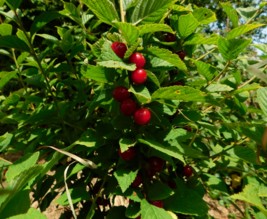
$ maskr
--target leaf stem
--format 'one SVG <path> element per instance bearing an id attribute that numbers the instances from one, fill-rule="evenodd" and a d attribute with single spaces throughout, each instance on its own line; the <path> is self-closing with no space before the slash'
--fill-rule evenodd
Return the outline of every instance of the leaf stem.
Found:
<path id="1" fill-rule="evenodd" d="M 124 22 L 125 22 L 125 18 L 126 12 L 123 7 L 123 0 L 120 0 L 120 7 L 121 21 Z"/>

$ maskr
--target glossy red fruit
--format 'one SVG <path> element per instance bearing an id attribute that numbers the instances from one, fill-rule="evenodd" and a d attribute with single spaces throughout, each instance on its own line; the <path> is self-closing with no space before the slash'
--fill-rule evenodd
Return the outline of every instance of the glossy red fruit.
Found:
<path id="1" fill-rule="evenodd" d="M 150 201 L 151 204 L 160 208 L 163 208 L 164 206 L 163 201 L 159 200 L 155 200 L 157 201 Z"/>
<path id="2" fill-rule="evenodd" d="M 112 95 L 113 93 L 113 98 L 117 101 L 121 102 L 122 101 L 129 98 L 130 96 L 130 94 L 127 88 L 122 86 L 119 86 L 114 89 Z"/>
<path id="3" fill-rule="evenodd" d="M 137 69 L 131 73 L 131 78 L 132 82 L 139 85 L 139 84 L 143 84 L 147 79 L 147 74 L 145 70 L 143 69 Z"/>
<path id="4" fill-rule="evenodd" d="M 166 162 L 162 159 L 158 157 L 152 156 L 154 157 L 150 157 L 148 161 L 149 165 L 149 169 L 153 172 L 155 173 L 157 172 L 161 172 L 163 170 L 165 163 Z"/>
<path id="5" fill-rule="evenodd" d="M 138 70 L 138 68 L 143 68 L 145 66 L 146 60 L 144 56 L 143 55 L 143 54 L 137 52 L 133 53 L 130 57 L 129 60 L 131 63 L 135 63 Z"/>
<path id="6" fill-rule="evenodd" d="M 120 42 L 113 42 L 111 46 L 112 49 L 118 57 L 123 58 L 125 53 L 127 50 L 127 48 L 125 44 Z"/>
<path id="7" fill-rule="evenodd" d="M 151 119 L 151 113 L 149 109 L 145 108 L 141 108 L 137 110 L 136 110 L 134 114 L 134 120 L 136 124 L 141 125 L 145 125 L 149 123 Z"/>
<path id="8" fill-rule="evenodd" d="M 186 52 L 182 50 L 183 51 L 178 51 L 177 53 L 179 56 L 181 60 L 185 60 L 184 59 L 186 55 Z"/>
<path id="9" fill-rule="evenodd" d="M 176 37 L 175 34 L 170 33 L 166 33 L 165 35 L 164 33 L 164 40 L 167 42 L 175 42 L 176 41 Z"/>
<path id="10" fill-rule="evenodd" d="M 193 169 L 190 165 L 186 165 L 185 167 L 184 165 L 183 171 L 183 175 L 187 177 L 191 177 L 193 173 Z"/>
<path id="11" fill-rule="evenodd" d="M 136 155 L 136 153 L 137 153 L 135 148 L 133 147 L 129 147 L 128 150 L 127 150 L 123 152 L 122 153 L 120 148 L 119 151 L 119 155 L 123 160 L 128 161 L 132 160 Z"/>
<path id="12" fill-rule="evenodd" d="M 140 186 L 142 182 L 143 182 L 142 177 L 140 173 L 138 173 L 135 179 L 131 185 L 132 188 L 136 188 Z"/>
<path id="13" fill-rule="evenodd" d="M 135 101 L 129 98 L 127 99 L 122 101 L 120 106 L 120 110 L 124 115 L 129 116 L 130 116 L 135 113 L 136 109 L 137 109 L 137 105 Z"/>

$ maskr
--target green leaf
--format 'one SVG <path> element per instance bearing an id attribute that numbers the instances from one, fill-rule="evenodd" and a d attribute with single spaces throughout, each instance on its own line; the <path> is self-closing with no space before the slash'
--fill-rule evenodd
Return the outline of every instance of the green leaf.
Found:
<path id="1" fill-rule="evenodd" d="M 152 95 L 152 99 L 153 101 L 160 100 L 173 100 L 190 101 L 205 102 L 205 94 L 199 90 L 195 89 L 191 87 L 183 86 L 168 86 L 170 87 L 166 87 L 160 88 L 153 93 Z"/>
<path id="2" fill-rule="evenodd" d="M 4 72 L 0 72 L 0 89 L 1 89 L 13 78 L 17 76 L 17 72 L 16 71 L 12 71 L 8 72 L 2 71 Z"/>
<path id="3" fill-rule="evenodd" d="M 60 14 L 56 11 L 48 11 L 41 14 L 36 17 L 35 18 L 31 26 L 30 31 L 31 34 L 37 33 L 37 32 L 50 22 L 62 16 L 61 14 Z"/>
<path id="4" fill-rule="evenodd" d="M 238 26 L 238 22 L 239 20 L 237 12 L 233 7 L 230 2 L 224 2 L 226 3 L 220 2 L 220 4 L 230 20 L 231 20 L 233 27 L 237 27 Z"/>
<path id="5" fill-rule="evenodd" d="M 256 14 L 258 10 L 258 8 L 252 7 L 240 8 L 240 7 L 235 10 L 240 14 L 243 19 L 247 21 L 248 20 L 254 17 L 255 13 Z"/>
<path id="6" fill-rule="evenodd" d="M 133 25 L 129 23 L 121 22 L 116 22 L 115 25 L 121 32 L 121 33 L 123 37 L 129 45 L 130 45 L 134 44 L 137 40 L 139 36 L 139 31 L 136 26 Z"/>
<path id="7" fill-rule="evenodd" d="M 183 71 L 186 71 L 187 69 L 187 68 L 184 62 L 180 59 L 178 55 L 171 52 L 170 50 L 156 47 L 150 47 L 149 49 L 148 47 L 148 52 L 172 65 Z"/>
<path id="8" fill-rule="evenodd" d="M 140 33 L 140 35 L 143 35 L 148 33 L 161 32 L 167 32 L 172 33 L 174 32 L 170 26 L 165 24 L 146 24 L 138 26 Z"/>
<path id="9" fill-rule="evenodd" d="M 12 140 L 13 136 L 13 134 L 6 132 L 6 133 L 0 136 L 0 152 L 3 152 L 10 144 Z"/>
<path id="10" fill-rule="evenodd" d="M 160 0 L 162 1 L 156 0 L 149 0 L 151 1 L 143 0 L 139 0 L 137 5 L 135 6 L 131 16 L 131 22 L 134 23 L 141 23 L 139 22 L 146 23 L 150 23 L 157 22 L 163 18 L 165 13 L 167 12 L 168 8 L 176 2 L 176 0 Z"/>
<path id="11" fill-rule="evenodd" d="M 257 156 L 254 150 L 250 148 L 241 146 L 235 146 L 233 150 L 235 155 L 239 158 L 249 163 L 253 164 L 257 164 Z"/>
<path id="12" fill-rule="evenodd" d="M 129 147 L 133 147 L 136 143 L 136 140 L 134 139 L 122 138 L 119 140 L 119 144 L 120 146 L 121 152 L 123 152 L 127 150 L 128 150 Z"/>
<path id="13" fill-rule="evenodd" d="M 217 20 L 216 15 L 212 10 L 206 8 L 200 7 L 202 8 L 198 8 L 194 9 L 193 14 L 196 19 L 197 19 L 200 24 L 208 24 L 212 22 L 215 22 Z"/>
<path id="14" fill-rule="evenodd" d="M 74 188 L 70 188 L 69 191 L 72 201 L 73 204 L 77 203 L 84 200 L 88 200 L 91 198 L 88 196 L 88 192 L 87 192 L 85 187 L 76 187 Z M 65 192 L 59 196 L 56 200 L 55 202 L 60 205 L 63 206 L 68 206 L 69 204 L 68 197 L 66 192 Z"/>
<path id="15" fill-rule="evenodd" d="M 123 0 L 123 8 L 125 11 L 130 8 L 135 6 L 136 5 L 138 0 Z"/>
<path id="16" fill-rule="evenodd" d="M 9 182 L 22 172 L 34 166 L 38 160 L 40 154 L 41 153 L 37 152 L 36 153 L 24 155 L 24 156 L 13 164 L 9 166 L 8 170 L 6 174 L 6 178 L 8 182 Z"/>
<path id="17" fill-rule="evenodd" d="M 218 74 L 218 73 L 215 67 L 210 65 L 210 64 L 200 61 L 195 61 L 194 63 L 196 64 L 197 68 L 199 74 L 205 77 L 207 81 L 213 80 L 211 79 Z"/>
<path id="18" fill-rule="evenodd" d="M 162 200 L 167 198 L 174 194 L 173 190 L 165 183 L 164 183 L 157 181 L 155 182 L 153 182 L 150 186 L 149 184 L 148 196 L 149 200 Z M 159 191 L 161 192 L 158 192 Z"/>
<path id="19" fill-rule="evenodd" d="M 193 33 L 199 25 L 199 23 L 195 17 L 194 17 L 192 13 L 188 13 L 190 14 L 184 15 L 179 16 L 178 21 L 178 35 L 183 39 L 184 39 Z"/>
<path id="20" fill-rule="evenodd" d="M 232 93 L 235 94 L 241 93 L 247 91 L 258 90 L 258 89 L 262 87 L 258 84 L 256 83 L 255 83 L 251 84 L 248 84 L 240 88 L 239 88 Z"/>
<path id="21" fill-rule="evenodd" d="M 199 33 L 195 33 L 193 34 L 189 37 L 188 37 L 183 45 L 199 45 L 204 44 L 217 45 L 219 36 L 217 34 L 213 34 L 209 36 L 209 37 Z"/>
<path id="22" fill-rule="evenodd" d="M 151 96 L 149 90 L 144 86 L 131 86 L 129 90 L 130 92 L 134 94 L 138 101 L 139 102 L 142 104 L 146 104 L 151 102 Z"/>
<path id="23" fill-rule="evenodd" d="M 229 32 L 227 33 L 226 38 L 227 39 L 232 39 L 242 35 L 250 31 L 263 26 L 266 24 L 245 24 L 240 26 L 239 26 L 235 28 Z"/>
<path id="24" fill-rule="evenodd" d="M 120 20 L 115 7 L 113 3 L 109 0 L 82 0 L 83 3 L 89 7 L 89 8 L 101 21 L 110 25 L 114 25 L 113 24 L 114 21 L 118 21 Z"/>
<path id="25" fill-rule="evenodd" d="M 112 68 L 123 69 L 131 71 L 134 71 L 136 69 L 136 65 L 134 64 L 127 64 L 121 61 L 101 61 L 96 63 L 99 65 L 107 68 Z"/>
<path id="26" fill-rule="evenodd" d="M 218 47 L 219 51 L 222 55 L 224 59 L 228 60 L 232 60 L 238 57 L 239 54 L 251 43 L 252 39 L 231 39 L 229 40 L 222 37 L 220 37 L 218 41 Z"/>
<path id="27" fill-rule="evenodd" d="M 114 79 L 116 74 L 117 73 L 112 70 L 99 66 L 88 65 L 88 66 L 83 67 L 81 72 L 84 77 L 102 83 L 108 83 L 115 80 Z"/>
<path id="28" fill-rule="evenodd" d="M 229 91 L 233 90 L 233 88 L 227 85 L 223 84 L 215 83 L 213 83 L 209 85 L 206 89 L 210 92 L 212 93 L 213 92 L 222 92 Z"/>
<path id="29" fill-rule="evenodd" d="M 257 100 L 261 109 L 266 116 L 267 116 L 267 87 L 263 87 L 265 88 L 261 88 L 257 90 Z"/>
<path id="30" fill-rule="evenodd" d="M 0 36 L 0 47 L 4 47 L 18 49 L 18 50 L 27 51 L 29 52 L 29 48 L 26 43 L 17 37 L 12 35 L 13 36 Z"/>
<path id="31" fill-rule="evenodd" d="M 138 171 L 139 170 L 133 171 L 131 171 L 126 169 L 122 170 L 122 169 L 120 170 L 116 170 L 118 171 L 114 172 L 114 175 L 117 180 L 120 187 L 123 193 L 127 190 L 135 179 L 137 175 Z"/>
<path id="32" fill-rule="evenodd" d="M 149 203 L 144 199 L 141 202 L 141 218 L 144 219 L 173 219 L 171 215 L 165 210 L 161 208 L 155 206 Z"/>
<path id="33" fill-rule="evenodd" d="M 35 218 L 38 219 L 36 218 L 41 219 L 47 219 L 47 217 L 38 210 L 34 208 L 28 208 L 30 209 L 26 212 L 28 213 L 18 215 L 11 217 L 8 218 L 11 219 L 31 219 Z"/>
<path id="34" fill-rule="evenodd" d="M 20 6 L 22 2 L 22 0 L 5 0 L 5 2 L 8 6 L 9 7 L 13 10 L 15 10 L 20 7 Z"/>
<path id="35" fill-rule="evenodd" d="M 3 36 L 11 35 L 12 33 L 12 29 L 13 29 L 12 25 L 6 23 L 2 23 L 1 25 L 0 23 L 0 35 Z"/>
<path id="36" fill-rule="evenodd" d="M 102 145 L 104 140 L 102 139 L 104 138 L 100 138 L 96 135 L 98 134 L 93 130 L 91 129 L 87 129 L 89 130 L 85 131 L 82 135 L 74 144 L 81 145 L 91 148 L 98 147 Z"/>
<path id="37" fill-rule="evenodd" d="M 82 26 L 83 23 L 80 15 L 80 10 L 79 6 L 78 9 L 74 4 L 66 2 L 64 2 L 64 8 L 61 12 L 60 10 L 60 14 L 64 15 L 76 22 L 78 24 Z"/>

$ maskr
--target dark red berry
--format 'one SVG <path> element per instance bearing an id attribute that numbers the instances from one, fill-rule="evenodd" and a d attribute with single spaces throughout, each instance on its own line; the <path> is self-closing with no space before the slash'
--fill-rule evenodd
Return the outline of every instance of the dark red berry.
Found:
<path id="1" fill-rule="evenodd" d="M 135 101 L 129 98 L 127 99 L 122 101 L 120 107 L 121 112 L 125 115 L 128 116 L 133 115 L 137 108 L 137 105 Z"/>
<path id="2" fill-rule="evenodd" d="M 112 95 L 113 93 L 113 98 L 118 101 L 120 102 L 124 100 L 129 98 L 130 96 L 130 94 L 127 88 L 122 86 L 119 86 L 114 89 Z"/>
<path id="3" fill-rule="evenodd" d="M 183 51 L 178 51 L 177 53 L 179 56 L 181 60 L 185 60 L 184 59 L 186 55 L 186 52 L 182 50 Z"/>
<path id="4" fill-rule="evenodd" d="M 125 44 L 120 42 L 113 42 L 111 46 L 111 47 L 114 52 L 118 57 L 123 58 L 125 53 L 127 50 L 127 48 Z"/>
<path id="5" fill-rule="evenodd" d="M 140 173 L 138 173 L 135 179 L 131 185 L 132 188 L 136 188 L 139 187 L 143 180 L 142 181 L 142 177 Z"/>
<path id="6" fill-rule="evenodd" d="M 149 169 L 153 172 L 155 173 L 157 172 L 161 172 L 163 170 L 165 162 L 164 160 L 158 157 L 152 156 L 154 157 L 150 157 L 148 161 L 149 165 Z"/>
<path id="7" fill-rule="evenodd" d="M 159 200 L 155 201 L 150 201 L 151 204 L 157 207 L 162 208 L 163 208 L 164 204 L 163 205 L 163 201 Z"/>
<path id="8" fill-rule="evenodd" d="M 177 188 L 176 183 L 174 180 L 169 180 L 168 182 L 168 186 L 173 189 L 176 189 Z"/>
<path id="9" fill-rule="evenodd" d="M 190 165 L 186 165 L 185 167 L 184 165 L 183 171 L 183 175 L 187 177 L 191 177 L 193 173 L 193 169 Z"/>
<path id="10" fill-rule="evenodd" d="M 151 113 L 149 109 L 145 108 L 141 108 L 137 110 L 136 110 L 134 114 L 134 120 L 136 124 L 141 125 L 145 125 L 149 123 L 151 118 Z"/>
<path id="11" fill-rule="evenodd" d="M 133 147 L 129 147 L 126 151 L 122 152 L 121 153 L 121 149 L 119 149 L 119 155 L 123 160 L 128 161 L 132 160 L 136 155 L 136 149 Z"/>
<path id="12" fill-rule="evenodd" d="M 130 57 L 129 60 L 131 63 L 135 63 L 137 68 L 143 68 L 145 66 L 146 60 L 144 56 L 143 55 L 143 54 L 137 52 L 133 53 Z"/>
<path id="13" fill-rule="evenodd" d="M 137 69 L 131 73 L 131 78 L 132 82 L 139 85 L 139 84 L 143 84 L 146 80 L 147 78 L 147 74 L 145 70 L 143 69 Z"/>
<path id="14" fill-rule="evenodd" d="M 164 33 L 164 40 L 167 42 L 175 42 L 176 41 L 176 37 L 175 34 L 170 33 L 166 33 L 165 35 Z"/>

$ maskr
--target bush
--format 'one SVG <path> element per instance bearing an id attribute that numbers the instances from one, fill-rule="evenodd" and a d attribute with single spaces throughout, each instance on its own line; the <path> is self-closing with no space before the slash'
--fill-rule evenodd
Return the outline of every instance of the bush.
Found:
<path id="1" fill-rule="evenodd" d="M 253 43 L 250 32 L 264 25 L 253 21 L 263 10 L 266 4 L 262 3 L 258 9 L 241 17 L 230 3 L 221 3 L 221 7 L 228 17 L 221 35 L 210 27 L 216 20 L 216 14 L 210 9 L 168 0 L 111 1 L 107 0 L 87 0 L 68 2 L 18 1 L 6 0 L 1 2 L 0 46 L 1 60 L 0 85 L 1 153 L 2 185 L 0 204 L 0 218 L 45 218 L 43 213 L 53 201 L 69 210 L 63 211 L 61 217 L 72 218 L 132 218 L 155 219 L 190 218 L 208 218 L 209 205 L 202 199 L 205 195 L 217 200 L 227 206 L 237 200 L 248 203 L 244 212 L 237 207 L 245 218 L 267 218 L 266 199 L 266 118 L 267 112 L 266 45 Z M 119 206 L 115 199 L 121 196 L 127 200 Z M 38 202 L 38 208 L 31 207 L 33 202 Z M 258 55 L 256 48 L 262 52 Z"/>

